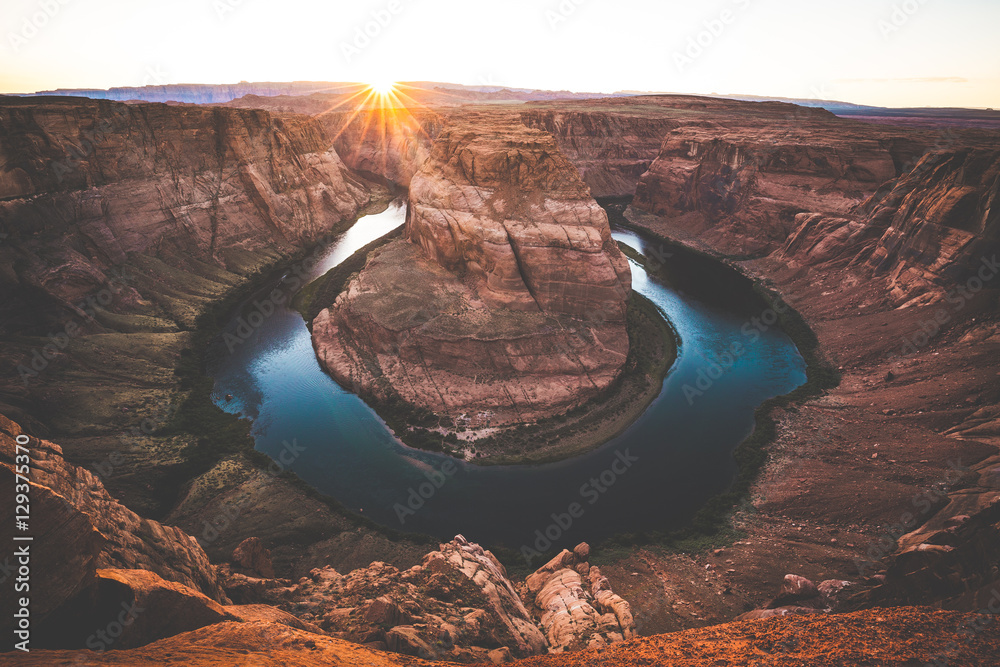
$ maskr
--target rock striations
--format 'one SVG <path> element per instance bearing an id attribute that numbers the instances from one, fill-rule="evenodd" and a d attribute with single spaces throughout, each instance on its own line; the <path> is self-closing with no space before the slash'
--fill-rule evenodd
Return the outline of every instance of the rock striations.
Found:
<path id="1" fill-rule="evenodd" d="M 896 304 L 926 302 L 940 298 L 944 286 L 964 283 L 973 278 L 981 280 L 980 272 L 985 266 L 987 275 L 1000 245 L 1000 212 L 996 206 L 1000 197 L 1000 151 L 989 149 L 956 150 L 929 153 L 910 171 L 888 182 L 854 211 L 854 216 L 840 218 L 814 214 L 803 214 L 797 217 L 798 228 L 790 238 L 783 251 L 784 256 L 811 264 L 837 258 L 849 259 L 860 268 L 888 277 L 892 298 Z"/>
<path id="2" fill-rule="evenodd" d="M 338 381 L 384 400 L 399 396 L 403 401 L 473 425 L 522 423 L 557 414 L 582 403 L 610 385 L 618 377 L 630 349 L 624 320 L 632 283 L 628 263 L 612 239 L 608 219 L 571 163 L 559 152 L 551 135 L 513 123 L 483 126 L 456 125 L 440 135 L 429 158 L 412 180 L 405 238 L 379 249 L 336 301 L 313 321 L 313 341 L 323 365 Z"/>
<path id="3" fill-rule="evenodd" d="M 0 231 L 8 236 L 0 251 L 0 264 L 11 266 L 0 275 L 4 327 L 17 319 L 9 313 L 18 307 L 36 310 L 40 301 L 64 308 L 103 287 L 109 274 L 139 253 L 168 259 L 175 269 L 198 261 L 240 272 L 250 252 L 264 250 L 288 255 L 314 242 L 338 223 L 352 219 L 369 200 L 371 185 L 351 172 L 332 147 L 332 139 L 321 124 L 305 117 L 281 117 L 259 110 L 167 106 L 160 104 L 127 105 L 114 102 L 55 98 L 11 99 L 0 101 Z"/>

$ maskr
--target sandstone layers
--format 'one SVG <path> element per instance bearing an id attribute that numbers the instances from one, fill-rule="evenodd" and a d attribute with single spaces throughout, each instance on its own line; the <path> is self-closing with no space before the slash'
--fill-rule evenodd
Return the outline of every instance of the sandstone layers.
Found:
<path id="1" fill-rule="evenodd" d="M 352 218 L 369 199 L 371 185 L 353 174 L 340 159 L 322 125 L 304 117 L 278 117 L 264 111 L 145 104 L 134 106 L 102 101 L 57 98 L 13 99 L 0 103 L 0 229 L 9 237 L 0 249 L 0 287 L 5 325 L 12 326 L 24 317 L 14 310 L 38 310 L 45 305 L 73 313 L 73 304 L 103 287 L 112 271 L 138 253 L 171 258 L 175 265 L 203 261 L 240 272 L 248 252 L 264 250 L 288 253 L 314 241 L 338 222 Z"/>
<path id="2" fill-rule="evenodd" d="M 990 267 L 1000 249 L 1000 211 L 996 208 L 1000 195 L 1000 151 L 988 149 L 931 152 L 909 171 L 898 178 L 889 180 L 849 216 L 837 218 L 818 214 L 801 214 L 795 218 L 798 226 L 783 250 L 783 255 L 791 259 L 812 264 L 837 258 L 848 259 L 888 278 L 893 300 L 899 306 L 913 299 L 915 303 L 932 301 L 948 288 L 991 273 Z"/>
<path id="3" fill-rule="evenodd" d="M 386 400 L 396 394 L 408 403 L 473 424 L 527 422 L 573 408 L 614 382 L 629 353 L 625 316 L 632 281 L 628 264 L 611 237 L 608 219 L 550 135 L 513 123 L 474 126 L 458 125 L 439 135 L 431 156 L 412 180 L 405 238 L 378 250 L 331 308 L 321 313 L 313 323 L 313 340 L 323 365 L 341 382 Z"/>

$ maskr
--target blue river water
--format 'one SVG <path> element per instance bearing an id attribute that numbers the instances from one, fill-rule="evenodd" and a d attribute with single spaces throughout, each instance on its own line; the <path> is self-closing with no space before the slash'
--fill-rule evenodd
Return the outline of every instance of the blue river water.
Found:
<path id="1" fill-rule="evenodd" d="M 209 353 L 209 372 L 215 380 L 214 401 L 225 410 L 252 420 L 252 433 L 259 451 L 292 462 L 289 468 L 312 486 L 371 519 L 397 530 L 419 532 L 449 539 L 458 533 L 488 546 L 522 550 L 547 532 L 555 547 L 598 541 L 616 534 L 671 529 L 683 524 L 712 496 L 726 490 L 738 472 L 731 453 L 752 431 L 755 409 L 768 398 L 787 393 L 805 382 L 805 362 L 785 333 L 760 321 L 767 307 L 753 292 L 749 282 L 721 264 L 616 228 L 614 237 L 651 257 L 659 257 L 668 268 L 655 278 L 633 262 L 633 288 L 657 304 L 680 336 L 678 358 L 654 404 L 621 435 L 594 451 L 566 461 L 538 466 L 483 467 L 404 447 L 369 406 L 323 373 L 314 354 L 307 325 L 296 311 L 280 308 L 231 352 L 220 340 Z M 368 243 L 403 224 L 406 207 L 397 203 L 381 214 L 362 218 L 327 249 L 323 261 L 309 275 L 316 278 Z M 230 331 L 238 326 L 239 313 L 234 313 Z M 720 359 L 725 367 L 712 367 Z"/>

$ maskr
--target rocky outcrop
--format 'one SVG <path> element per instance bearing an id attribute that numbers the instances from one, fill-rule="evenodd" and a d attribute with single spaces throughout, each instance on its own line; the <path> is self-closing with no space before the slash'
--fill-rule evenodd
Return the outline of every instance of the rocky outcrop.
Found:
<path id="1" fill-rule="evenodd" d="M 116 649 L 127 649 L 145 645 L 160 639 L 232 619 L 224 607 L 217 602 L 186 586 L 165 580 L 147 570 L 123 570 L 103 569 L 97 571 L 98 583 L 97 589 L 96 618 L 91 621 L 95 628 L 117 621 L 122 628 L 109 633 Z"/>
<path id="2" fill-rule="evenodd" d="M 571 315 L 579 318 L 599 310 L 607 320 L 622 321 L 630 286 L 629 265 L 611 238 L 607 215 L 596 203 L 570 162 L 559 152 L 550 136 L 518 125 L 454 127 L 437 138 L 431 158 L 411 182 L 406 232 L 409 239 L 422 247 L 426 255 L 454 273 L 468 275 L 486 305 L 522 311 Z"/>
<path id="3" fill-rule="evenodd" d="M 334 138 L 334 147 L 347 165 L 352 169 L 360 173 L 372 174 L 402 186 L 409 186 L 410 181 L 430 155 L 434 140 L 444 128 L 446 120 L 439 112 L 417 108 L 396 110 L 392 112 L 376 111 L 333 112 L 317 115 L 316 120 L 323 125 Z"/>
<path id="4" fill-rule="evenodd" d="M 780 616 L 796 616 L 825 613 L 836 610 L 853 586 L 852 582 L 840 580 L 827 580 L 817 585 L 812 581 L 799 575 L 789 574 L 784 577 L 778 595 L 763 608 L 754 610 L 740 615 L 736 620 L 758 620 Z"/>
<path id="5" fill-rule="evenodd" d="M 552 653 L 601 647 L 634 638 L 637 633 L 630 606 L 625 600 L 612 592 L 607 578 L 603 576 L 598 568 L 589 564 L 589 546 L 585 543 L 577 546 L 573 551 L 565 550 L 527 579 L 525 585 L 525 595 L 533 601 L 533 610 L 538 618 Z"/>
<path id="6" fill-rule="evenodd" d="M 32 490 L 40 502 L 35 506 L 34 526 L 52 533 L 36 537 L 39 553 L 66 558 L 65 564 L 52 570 L 80 580 L 82 587 L 96 582 L 92 576 L 82 574 L 97 568 L 149 571 L 169 581 L 176 582 L 203 593 L 218 602 L 228 602 L 213 566 L 197 541 L 179 529 L 140 517 L 109 495 L 97 475 L 65 462 L 59 446 L 43 440 L 32 439 L 30 446 L 32 465 Z M 0 415 L 0 460 L 5 483 L 13 484 L 16 438 L 22 431 L 18 425 Z M 82 592 L 67 585 L 60 587 L 63 593 L 46 596 L 50 605 L 55 606 Z M 43 547 L 48 540 L 52 542 L 51 549 Z M 4 526 L 14 525 L 13 519 Z"/>
<path id="7" fill-rule="evenodd" d="M 233 562 L 249 574 L 259 578 L 272 579 L 276 576 L 270 552 L 266 548 L 259 538 L 253 537 L 245 540 L 235 549 L 232 555 Z"/>
<path id="8" fill-rule="evenodd" d="M 561 152 L 572 162 L 595 197 L 623 197 L 633 195 L 639 180 L 659 154 L 664 136 L 678 125 L 678 121 L 669 117 L 632 113 L 628 104 L 603 105 L 592 102 L 593 109 L 548 109 L 528 110 L 520 113 L 520 119 L 526 126 L 542 130 L 554 136 Z"/>
<path id="9" fill-rule="evenodd" d="M 592 198 L 572 165 L 558 152 L 551 136 L 516 125 L 453 128 L 440 135 L 431 158 L 412 180 L 405 238 L 379 249 L 332 306 L 313 320 L 313 341 L 322 364 L 338 381 L 384 400 L 395 398 L 474 425 L 522 423 L 566 411 L 606 388 L 619 374 L 630 348 L 624 323 L 631 282 L 628 264 L 611 237 L 607 216 Z"/>
<path id="10" fill-rule="evenodd" d="M 297 583 L 248 579 L 241 575 L 227 575 L 226 589 L 238 593 L 251 584 L 261 600 L 281 608 L 335 636 L 398 653 L 455 662 L 483 662 L 609 645 L 635 637 L 636 631 L 629 604 L 614 592 L 598 568 L 589 566 L 589 547 L 584 544 L 562 554 L 515 588 L 503 565 L 490 552 L 460 536 L 424 557 L 421 564 L 402 571 L 379 561 L 344 575 L 329 567 L 315 569 Z"/>
<path id="11" fill-rule="evenodd" d="M 491 652 L 506 647 L 515 657 L 546 653 L 546 641 L 518 596 L 503 567 L 491 553 L 459 536 L 425 556 L 421 564 L 404 571 L 379 562 L 343 575 L 328 567 L 314 570 L 295 585 L 269 589 L 263 594 L 267 600 L 320 627 L 334 636 L 403 654 L 459 662 L 489 661 Z"/>
<path id="12" fill-rule="evenodd" d="M 874 562 L 865 562 L 867 574 L 879 569 L 874 587 L 860 595 L 855 604 L 910 604 L 918 600 L 934 599 L 949 608 L 971 609 L 996 608 L 1000 603 L 1000 590 L 995 555 L 1000 549 L 1000 455 L 993 455 L 973 465 L 956 469 L 949 478 L 943 505 L 926 523 L 899 537 L 895 549 L 882 568 Z M 979 415 L 998 414 L 999 410 L 995 406 L 978 411 Z M 977 437 L 996 442 L 984 428 Z"/>
<path id="13" fill-rule="evenodd" d="M 885 230 L 866 261 L 877 274 L 888 274 L 894 297 L 902 301 L 922 292 L 940 291 L 942 287 L 965 283 L 974 277 L 982 281 L 981 270 L 985 269 L 995 277 L 1000 268 L 995 257 L 1000 250 L 1000 150 L 972 150 L 928 154 L 908 173 L 881 189 L 861 207 L 872 227 Z"/>
<path id="14" fill-rule="evenodd" d="M 796 214 L 803 212 L 822 212 L 828 215 L 843 215 L 896 173 L 892 153 L 875 138 L 854 137 L 850 142 L 826 132 L 814 131 L 778 116 L 774 128 L 757 128 L 750 132 L 711 123 L 681 127 L 667 135 L 659 156 L 639 183 L 632 206 L 641 211 L 675 220 L 678 226 L 690 234 L 705 235 L 710 241 L 747 254 L 774 249 L 784 242 L 792 230 Z"/>

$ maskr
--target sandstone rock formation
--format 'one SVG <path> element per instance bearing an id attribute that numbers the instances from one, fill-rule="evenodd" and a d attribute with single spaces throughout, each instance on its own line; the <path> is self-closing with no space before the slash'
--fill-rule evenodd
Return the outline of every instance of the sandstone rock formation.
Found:
<path id="1" fill-rule="evenodd" d="M 253 576 L 266 579 L 272 579 L 276 576 L 270 552 L 264 546 L 259 538 L 253 537 L 243 541 L 234 551 L 232 556 L 233 562 Z"/>
<path id="2" fill-rule="evenodd" d="M 35 538 L 40 541 L 52 541 L 52 549 L 38 548 L 39 553 L 49 553 L 53 559 L 64 553 L 68 564 L 54 570 L 76 572 L 78 560 L 82 570 L 94 568 L 147 570 L 167 580 L 179 583 L 201 592 L 218 602 L 228 603 L 216 572 L 202 548 L 194 538 L 180 530 L 137 515 L 109 495 L 98 477 L 89 471 L 66 463 L 59 446 L 43 440 L 31 439 L 32 483 L 37 499 L 46 499 L 35 506 L 38 529 L 53 530 L 51 536 Z M 5 483 L 13 483 L 15 438 L 23 432 L 18 425 L 0 415 L 0 460 Z M 66 594 L 45 596 L 53 606 L 72 597 L 73 591 L 67 589 Z"/>
<path id="3" fill-rule="evenodd" d="M 737 617 L 737 620 L 759 620 L 779 616 L 797 616 L 813 614 L 828 613 L 837 609 L 847 594 L 854 586 L 851 582 L 840 580 L 826 580 L 817 585 L 809 579 L 798 575 L 789 574 L 784 577 L 778 595 L 763 608 L 750 611 Z"/>
<path id="4" fill-rule="evenodd" d="M 830 539 L 830 565 L 842 549 L 855 564 L 838 576 L 863 579 L 844 591 L 850 605 L 933 603 L 972 610 L 988 605 L 1000 579 L 987 554 L 996 550 L 1000 533 L 996 510 L 998 423 L 998 348 L 997 225 L 993 209 L 998 186 L 996 132 L 970 137 L 946 132 L 948 145 L 927 152 L 877 136 L 868 135 L 895 165 L 897 176 L 873 189 L 870 181 L 843 181 L 865 195 L 849 207 L 827 205 L 848 200 L 832 180 L 826 203 L 798 195 L 785 199 L 788 226 L 759 229 L 754 244 L 743 243 L 752 231 L 743 225 L 755 208 L 735 208 L 706 225 L 692 224 L 692 210 L 634 217 L 640 225 L 719 254 L 753 251 L 758 257 L 729 260 L 751 276 L 773 280 L 811 324 L 843 378 L 841 386 L 781 424 L 771 469 L 755 490 L 755 509 L 792 536 L 766 542 L 795 554 L 808 545 L 794 536 L 804 521 L 846 533 L 858 524 L 880 523 L 891 527 L 871 536 Z M 684 184 L 684 158 L 667 159 L 644 177 L 650 188 L 633 207 L 680 201 L 670 179 L 656 179 L 654 170 L 673 173 Z M 751 612 L 760 618 L 810 606 L 792 600 L 791 604 Z M 833 598 L 838 580 L 821 584 L 822 595 Z M 855 461 L 852 474 L 844 474 L 843 461 Z M 731 570 L 733 581 L 747 580 L 742 571 Z"/>
<path id="5" fill-rule="evenodd" d="M 667 134 L 659 156 L 639 183 L 632 207 L 652 214 L 678 220 L 681 228 L 697 235 L 709 231 L 708 238 L 747 253 L 773 248 L 788 237 L 795 214 L 804 211 L 824 212 L 829 215 L 845 214 L 864 197 L 896 175 L 892 154 L 876 139 L 855 138 L 848 143 L 841 137 L 832 138 L 827 132 L 820 133 L 795 123 L 779 123 L 771 130 L 757 130 L 749 137 L 745 131 L 709 123 L 682 127 Z"/>
<path id="6" fill-rule="evenodd" d="M 529 577 L 525 582 L 526 595 L 533 600 L 533 607 L 553 653 L 605 646 L 634 638 L 637 633 L 630 606 L 625 600 L 612 592 L 607 578 L 601 575 L 599 568 L 588 565 L 590 547 L 585 543 L 577 546 L 572 552 L 565 550 Z"/>
<path id="7" fill-rule="evenodd" d="M 519 116 L 526 126 L 542 130 L 553 135 L 561 151 L 575 166 L 595 197 L 620 197 L 633 195 L 641 177 L 657 157 L 665 135 L 679 124 L 676 120 L 663 116 L 649 115 L 633 112 L 627 103 L 606 103 L 594 101 L 583 106 L 551 109 L 533 109 L 531 104 Z"/>
<path id="8" fill-rule="evenodd" d="M 395 397 L 457 420 L 495 425 L 529 421 L 573 408 L 611 384 L 627 358 L 629 343 L 624 323 L 631 282 L 628 264 L 611 237 L 607 217 L 549 135 L 514 124 L 453 128 L 439 135 L 432 155 L 412 181 L 405 240 L 395 241 L 372 255 L 367 266 L 330 308 L 313 321 L 313 340 L 322 364 L 338 381 L 385 400 Z"/>
<path id="9" fill-rule="evenodd" d="M 340 637 L 398 653 L 461 662 L 478 662 L 544 654 L 550 647 L 531 609 L 525 605 L 502 564 L 490 552 L 460 536 L 425 556 L 421 564 L 403 571 L 379 561 L 343 576 L 330 567 L 316 569 L 297 583 L 274 578 L 268 551 L 256 537 L 244 541 L 232 554 L 236 562 L 216 570 L 194 539 L 180 530 L 138 517 L 109 496 L 98 478 L 65 462 L 57 445 L 32 439 L 31 523 L 36 527 L 32 564 L 40 574 L 33 589 L 36 647 L 127 650 L 210 625 L 229 622 L 260 623 Z M 572 576 L 589 575 L 591 593 L 578 597 L 589 602 L 587 622 L 560 625 L 549 612 L 540 619 L 544 628 L 559 624 L 560 651 L 621 640 L 634 634 L 627 603 L 612 593 L 606 579 L 586 564 L 589 549 L 582 545 L 572 557 Z M 18 425 L 0 416 L 0 486 L 14 492 L 15 438 L 23 433 Z M 5 598 L 5 618 L 12 618 L 11 599 Z M 240 604 L 231 605 L 223 585 Z M 11 515 L 3 526 L 15 525 Z M 236 570 L 237 565 L 255 577 Z"/>
<path id="10" fill-rule="evenodd" d="M 461 662 L 489 661 L 491 652 L 505 647 L 515 656 L 544 654 L 547 649 L 546 640 L 518 596 L 503 567 L 491 553 L 459 536 L 424 557 L 422 564 L 403 571 L 380 562 L 343 575 L 328 567 L 317 569 L 295 585 L 268 588 L 263 594 L 265 599 L 320 627 L 334 636 L 409 655 Z"/>
<path id="11" fill-rule="evenodd" d="M 893 305 L 928 303 L 942 300 L 948 287 L 978 280 L 980 287 L 989 287 L 987 276 L 1000 272 L 996 257 L 1000 247 L 1000 218 L 995 211 L 995 203 L 1000 195 L 1000 151 L 964 149 L 951 152 L 936 152 L 926 155 L 911 171 L 886 183 L 847 217 L 831 217 L 819 213 L 801 214 L 795 218 L 798 228 L 790 237 L 781 254 L 794 262 L 810 264 L 839 260 L 888 279 Z"/>
<path id="12" fill-rule="evenodd" d="M 281 608 L 335 636 L 397 653 L 457 662 L 491 661 L 610 645 L 637 636 L 629 604 L 614 592 L 598 568 L 589 566 L 589 547 L 584 544 L 561 554 L 515 588 L 501 563 L 488 551 L 460 536 L 425 556 L 421 564 L 402 571 L 379 561 L 344 575 L 329 567 L 318 568 L 298 582 L 250 581 L 240 575 L 226 575 L 226 590 L 244 591 L 251 584 L 261 600 Z"/>
<path id="13" fill-rule="evenodd" d="M 72 304 L 103 287 L 113 268 L 125 263 L 135 253 L 187 257 L 176 264 L 199 260 L 239 271 L 248 251 L 263 249 L 288 252 L 314 241 L 340 221 L 352 218 L 369 199 L 369 184 L 353 174 L 340 159 L 322 125 L 303 117 L 279 117 L 263 111 L 196 107 L 171 107 L 156 104 L 132 105 L 90 100 L 5 98 L 0 105 L 0 231 L 9 235 L 0 251 L 0 263 L 13 268 L 0 274 L 4 324 L 11 326 L 24 320 L 15 310 L 39 310 L 39 296 L 73 313 Z M 30 285 L 35 303 L 23 294 Z"/>

